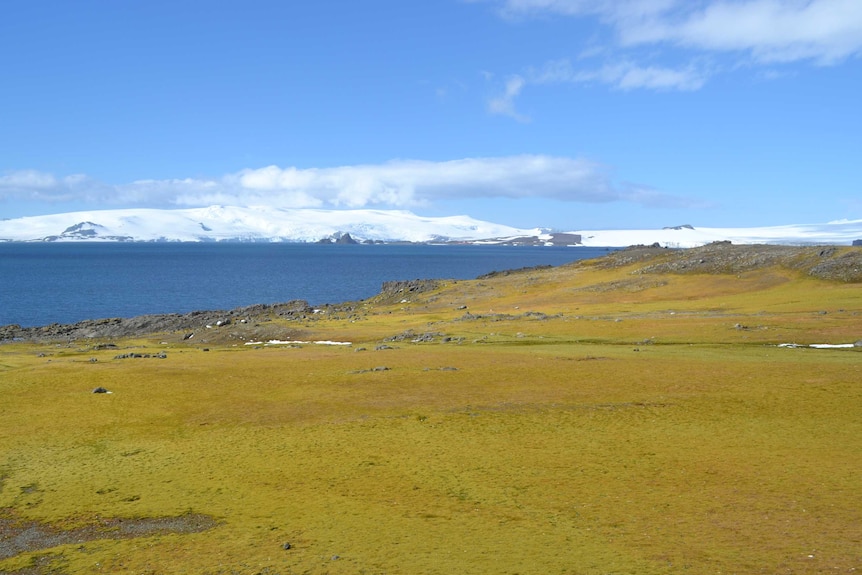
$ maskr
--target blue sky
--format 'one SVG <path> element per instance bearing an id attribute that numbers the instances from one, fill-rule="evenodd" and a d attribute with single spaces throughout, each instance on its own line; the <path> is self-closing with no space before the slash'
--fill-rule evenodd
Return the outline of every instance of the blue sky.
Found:
<path id="1" fill-rule="evenodd" d="M 856 0 L 390 0 L 336 1 L 216 0 L 1 0 L 0 5 L 0 219 L 84 209 L 138 207 L 183 208 L 215 204 L 296 207 L 407 209 L 423 215 L 467 215 L 513 226 L 563 229 L 648 228 L 683 224 L 736 227 L 862 219 L 862 2 Z"/>

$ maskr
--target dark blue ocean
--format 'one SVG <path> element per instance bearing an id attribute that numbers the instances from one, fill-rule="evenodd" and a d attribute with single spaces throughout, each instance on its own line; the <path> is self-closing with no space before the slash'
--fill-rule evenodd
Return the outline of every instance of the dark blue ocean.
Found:
<path id="1" fill-rule="evenodd" d="M 157 313 L 184 313 L 196 310 L 230 309 L 260 303 L 276 303 L 300 298 L 314 305 L 363 299 L 379 293 L 383 281 L 419 279 L 471 279 L 488 272 L 547 264 L 558 265 L 580 259 L 602 256 L 608 248 L 553 247 L 393 245 L 357 245 L 201 243 L 0 243 L 0 325 L 17 324 L 26 327 L 112 317 L 126 317 Z"/>

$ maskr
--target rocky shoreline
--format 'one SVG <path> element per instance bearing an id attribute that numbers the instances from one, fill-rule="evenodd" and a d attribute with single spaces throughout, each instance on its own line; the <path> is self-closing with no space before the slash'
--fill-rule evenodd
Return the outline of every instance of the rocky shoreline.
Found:
<path id="1" fill-rule="evenodd" d="M 155 314 L 138 316 L 130 318 L 109 318 L 83 321 L 72 324 L 54 324 L 36 327 L 22 327 L 16 324 L 0 326 L 0 342 L 17 341 L 35 341 L 124 338 L 159 333 L 178 333 L 185 339 L 190 339 L 201 330 L 225 327 L 236 324 L 252 326 L 270 320 L 274 317 L 284 317 L 302 319 L 313 313 L 307 302 L 299 299 L 284 303 L 268 305 L 264 304 L 253 305 L 232 310 L 195 311 L 183 314 Z"/>
<path id="2" fill-rule="evenodd" d="M 292 300 L 284 303 L 268 304 L 259 304 L 227 310 L 192 311 L 188 313 L 156 314 L 143 315 L 130 318 L 111 318 L 87 320 L 71 324 L 54 323 L 45 326 L 25 327 L 15 324 L 0 326 L 0 343 L 19 341 L 34 341 L 39 342 L 114 339 L 160 334 L 165 334 L 170 339 L 205 341 L 229 339 L 245 340 L 285 337 L 288 330 L 292 332 L 288 335 L 296 336 L 301 333 L 301 326 L 292 330 L 282 327 L 272 327 L 272 320 L 279 319 L 300 322 L 305 322 L 335 314 L 355 314 L 355 306 L 350 302 L 313 308 L 304 300 Z M 419 293 L 436 288 L 440 283 L 435 280 L 384 281 L 380 293 L 374 298 L 381 303 L 391 303 L 409 293 Z"/>
<path id="3" fill-rule="evenodd" d="M 268 330 L 266 324 L 275 319 L 300 320 L 308 321 L 327 313 L 355 314 L 355 305 L 348 303 L 311 308 L 305 300 L 293 300 L 284 303 L 252 305 L 231 310 L 197 311 L 181 314 L 156 314 L 133 317 L 88 320 L 72 324 L 53 324 L 37 327 L 22 327 L 16 324 L 0 326 L 0 343 L 16 341 L 67 341 L 137 337 L 153 334 L 170 334 L 179 339 L 191 339 L 206 331 L 212 340 L 216 332 L 222 332 L 221 338 L 261 338 L 283 336 L 286 329 Z M 862 249 L 821 246 L 798 247 L 769 245 L 734 245 L 729 242 L 717 242 L 705 246 L 678 250 L 652 246 L 634 246 L 614 252 L 592 261 L 594 265 L 609 267 L 643 264 L 634 274 L 675 274 L 694 273 L 715 274 L 742 273 L 772 266 L 788 268 L 823 280 L 862 284 Z M 434 289 L 441 283 L 436 280 L 384 281 L 380 293 L 372 299 L 380 303 L 394 303 L 409 293 L 418 293 Z M 481 279 L 528 270 L 509 270 L 485 274 Z M 301 327 L 296 327 L 296 334 L 301 333 Z M 583 259 L 574 265 L 585 264 Z"/>

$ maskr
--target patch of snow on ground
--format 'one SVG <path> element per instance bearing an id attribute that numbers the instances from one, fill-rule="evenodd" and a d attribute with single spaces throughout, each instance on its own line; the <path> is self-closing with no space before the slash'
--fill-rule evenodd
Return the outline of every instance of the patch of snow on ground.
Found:
<path id="1" fill-rule="evenodd" d="M 803 345 L 792 343 L 784 343 L 779 345 L 776 347 L 785 348 L 803 348 L 805 347 L 819 349 L 842 349 L 858 347 L 854 343 L 844 344 L 815 344 Z"/>
<path id="2" fill-rule="evenodd" d="M 348 346 L 352 345 L 352 342 L 341 342 L 324 340 L 314 341 L 288 340 L 268 340 L 267 342 L 257 341 L 247 342 L 243 345 L 281 345 L 304 344 L 328 345 L 343 346 Z"/>

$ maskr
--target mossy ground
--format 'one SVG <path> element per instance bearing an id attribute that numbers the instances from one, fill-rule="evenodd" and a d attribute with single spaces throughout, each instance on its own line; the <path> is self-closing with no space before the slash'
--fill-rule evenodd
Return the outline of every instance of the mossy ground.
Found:
<path id="1" fill-rule="evenodd" d="M 101 539 L 24 553 L 0 561 L 0 572 L 123 573 L 509 573 L 514 574 L 847 573 L 862 569 L 862 355 L 859 351 L 776 348 L 777 343 L 846 343 L 862 339 L 862 285 L 813 280 L 779 267 L 736 275 L 639 275 L 630 267 L 608 268 L 587 264 L 453 283 L 398 303 L 361 302 L 352 318 L 318 318 L 302 327 L 309 340 L 352 341 L 353 346 L 246 346 L 219 342 L 217 335 L 193 344 L 168 334 L 117 342 L 120 351 L 167 352 L 167 358 L 113 359 L 118 350 L 97 350 L 88 342 L 0 346 L 0 509 L 10 516 L 71 528 L 104 518 L 169 517 L 191 512 L 213 516 L 219 524 L 206 532 Z M 384 338 L 407 332 L 445 334 L 450 342 L 413 343 L 408 336 L 375 351 Z M 113 393 L 90 394 L 99 385 Z"/>

